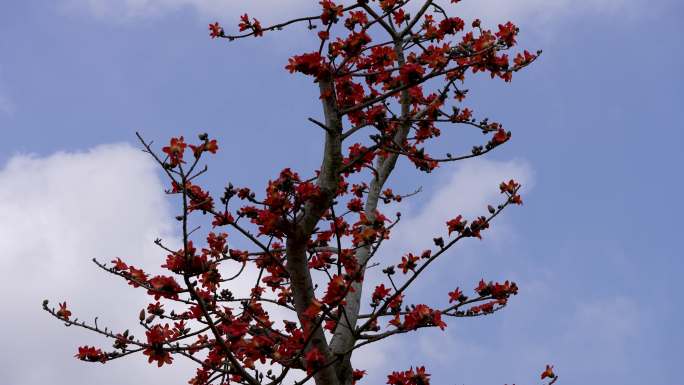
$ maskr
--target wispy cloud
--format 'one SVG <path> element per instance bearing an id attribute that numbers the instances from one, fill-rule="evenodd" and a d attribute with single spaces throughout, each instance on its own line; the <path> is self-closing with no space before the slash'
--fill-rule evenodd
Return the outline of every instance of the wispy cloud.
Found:
<path id="1" fill-rule="evenodd" d="M 495 204 L 501 200 L 498 187 L 499 182 L 513 178 L 522 183 L 525 189 L 523 195 L 531 190 L 534 184 L 534 171 L 526 161 L 499 161 L 484 159 L 463 162 L 441 175 L 442 184 L 406 200 L 398 208 L 402 213 L 401 220 L 373 262 L 383 267 L 396 263 L 405 252 L 419 252 L 424 249 L 434 247 L 432 239 L 437 236 L 446 236 L 446 221 L 460 214 L 469 219 L 487 212 L 487 204 Z M 444 336 L 440 330 L 437 335 L 424 340 L 421 336 L 433 332 L 424 330 L 416 334 L 395 337 L 356 354 L 353 359 L 355 366 L 361 369 L 370 369 L 366 383 L 385 383 L 387 374 L 395 370 L 406 370 L 409 366 L 432 364 L 433 358 L 443 362 L 443 366 L 453 366 L 456 356 L 470 354 L 474 356 L 486 349 L 472 342 L 465 352 L 461 345 Z M 482 266 L 489 263 L 478 258 L 484 250 L 491 251 L 507 244 L 515 235 L 514 228 L 503 214 L 484 235 L 485 241 L 460 243 L 446 255 L 435 263 L 407 296 L 407 303 L 425 302 L 438 307 L 447 301 L 444 285 L 454 283 L 450 290 L 459 286 L 451 272 L 458 271 L 458 280 L 475 282 L 481 278 Z M 366 273 L 367 284 L 385 282 L 380 266 Z M 380 362 L 369 361 L 368 356 L 379 355 L 393 359 Z M 369 303 L 371 288 L 364 291 L 366 298 L 362 303 Z M 453 325 L 446 330 L 458 329 L 457 322 L 448 321 Z M 382 208 L 384 213 L 395 212 L 393 207 L 389 209 Z"/>
<path id="2" fill-rule="evenodd" d="M 289 0 L 285 1 L 265 0 L 253 1 L 237 0 L 63 0 L 63 3 L 68 9 L 86 11 L 100 18 L 121 21 L 128 21 L 161 16 L 168 13 L 183 10 L 193 10 L 202 18 L 230 20 L 245 12 L 253 14 L 267 20 L 276 17 L 280 18 L 295 15 L 299 15 L 303 12 L 313 13 L 318 12 L 317 2 L 306 0 Z M 587 14 L 602 15 L 634 13 L 643 8 L 644 0 L 586 0 L 582 1 L 562 0 L 549 1 L 545 0 L 466 0 L 454 6 L 445 2 L 447 7 L 452 7 L 455 12 L 470 17 L 477 17 L 492 21 L 514 20 L 520 22 L 524 20 L 528 23 L 546 25 L 550 21 L 572 14 Z"/>
<path id="3" fill-rule="evenodd" d="M 498 315 L 472 323 L 463 320 L 456 322 L 444 332 L 424 333 L 417 342 L 420 353 L 425 356 L 436 374 L 436 380 L 448 379 L 456 383 L 536 383 L 539 373 L 546 363 L 554 364 L 563 380 L 572 383 L 585 383 L 593 381 L 609 384 L 625 383 L 634 384 L 643 383 L 647 376 L 643 373 L 634 373 L 632 352 L 640 346 L 644 323 L 636 302 L 628 298 L 619 297 L 580 301 L 571 299 L 564 294 L 556 293 L 556 301 L 546 301 L 531 293 L 528 286 L 523 295 L 528 298 L 516 298 L 512 301 L 511 308 Z M 557 312 L 549 312 L 540 317 L 537 309 L 557 306 L 560 301 L 567 308 Z M 457 362 L 459 368 L 467 368 L 461 371 L 453 366 Z M 491 371 L 492 365 L 496 365 L 496 370 Z M 520 306 L 525 309 L 513 311 Z"/>
<path id="4" fill-rule="evenodd" d="M 551 1 L 545 0 L 480 0 L 474 1 L 464 0 L 461 4 L 466 15 L 473 17 L 479 17 L 494 22 L 509 20 L 517 22 L 524 22 L 528 25 L 537 26 L 548 26 L 552 22 L 564 17 L 580 14 L 598 16 L 620 15 L 632 14 L 642 8 L 644 1 L 640 0 L 585 0 L 581 1 L 565 0 L 555 0 Z"/>
<path id="5" fill-rule="evenodd" d="M 77 346 L 92 345 L 108 349 L 112 341 L 74 327 L 68 329 L 41 309 L 42 299 L 50 298 L 54 307 L 60 301 L 67 300 L 74 316 L 92 323 L 95 316 L 99 317 L 99 324 L 117 332 L 130 328 L 137 336 L 144 332 L 136 328 L 138 311 L 150 302 L 144 290 L 130 288 L 123 280 L 99 269 L 91 261 L 92 257 L 106 263 L 117 257 L 152 274 L 158 274 L 166 254 L 152 242 L 161 237 L 170 248 L 181 247 L 174 230 L 177 225 L 155 163 L 139 150 L 128 145 L 100 145 L 86 152 L 61 152 L 45 157 L 26 155 L 13 156 L 0 170 L 0 251 L 0 279 L 8 290 L 0 300 L 0 307 L 9 311 L 6 317 L 0 318 L 0 330 L 12 331 L 3 337 L 4 348 L 0 353 L 0 369 L 4 383 L 15 385 L 39 385 L 49 379 L 52 384 L 93 383 L 113 385 L 166 382 L 177 383 L 179 378 L 187 379 L 195 372 L 196 364 L 177 356 L 173 366 L 161 370 L 137 356 L 113 361 L 103 367 L 78 361 L 73 358 Z M 257 269 L 247 269 L 240 279 L 231 282 L 230 288 L 236 296 L 246 296 L 258 275 Z M 272 320 L 293 319 L 293 315 L 269 308 Z M 227 263 L 224 268 L 233 275 L 232 267 Z"/>
<path id="6" fill-rule="evenodd" d="M 180 375 L 187 376 L 192 370 L 183 366 L 161 371 L 140 360 L 129 360 L 125 363 L 113 362 L 105 368 L 85 364 L 73 358 L 76 346 L 88 344 L 108 347 L 110 343 L 74 327 L 66 328 L 40 309 L 43 298 L 68 301 L 75 314 L 92 322 L 93 316 L 100 316 L 99 323 L 119 331 L 135 324 L 137 311 L 145 305 L 143 293 L 98 269 L 90 260 L 94 257 L 106 261 L 118 256 L 131 258 L 136 265 L 158 268 L 162 255 L 152 242 L 157 237 L 170 237 L 169 211 L 155 165 L 138 150 L 127 145 L 107 145 L 80 153 L 57 153 L 48 157 L 16 156 L 0 169 L 0 242 L 0 274 L 5 290 L 0 302 L 4 315 L 0 321 L 5 346 L 0 353 L 0 368 L 4 383 L 16 385 L 38 385 L 48 380 L 56 384 L 79 383 L 95 383 L 109 385 L 134 384 L 160 381 L 159 376 L 171 380 Z"/>
<path id="7" fill-rule="evenodd" d="M 636 300 L 623 296 L 594 296 L 590 298 L 578 298 L 575 287 L 560 284 L 560 276 L 566 272 L 550 270 L 517 253 L 513 265 L 508 250 L 513 249 L 519 237 L 507 214 L 497 219 L 482 241 L 461 244 L 440 263 L 427 281 L 419 283 L 418 292 L 408 297 L 413 301 L 440 304 L 445 301 L 444 290 L 434 290 L 437 286 L 453 288 L 475 282 L 482 276 L 493 279 L 492 275 L 513 279 L 521 285 L 521 295 L 512 298 L 510 306 L 501 313 L 482 319 L 450 319 L 446 331 L 430 330 L 397 338 L 393 347 L 383 347 L 385 354 L 391 354 L 394 360 L 370 375 L 376 384 L 389 372 L 413 365 L 427 365 L 437 383 L 534 383 L 545 363 L 555 363 L 567 382 L 580 383 L 594 380 L 598 383 L 622 383 L 637 384 L 646 378 L 635 372 L 633 358 L 629 353 L 639 345 L 645 328 L 651 327 L 641 313 Z M 433 236 L 445 234 L 445 220 L 461 213 L 469 217 L 480 214 L 486 205 L 496 201 L 499 194 L 495 187 L 499 181 L 515 178 L 528 188 L 523 194 L 523 199 L 535 185 L 534 170 L 524 161 L 505 162 L 479 159 L 462 165 L 445 178 L 445 183 L 432 192 L 429 200 L 406 211 L 384 255 L 396 258 L 406 251 L 419 251 L 430 245 Z M 390 260 L 382 260 L 381 266 L 389 265 Z"/>
<path id="8" fill-rule="evenodd" d="M 276 1 L 272 0 L 246 1 L 204 0 L 62 0 L 63 7 L 72 11 L 84 11 L 102 19 L 120 22 L 124 22 L 159 17 L 174 12 L 188 10 L 194 11 L 201 18 L 211 20 L 217 19 L 234 20 L 237 26 L 238 16 L 246 12 L 267 19 L 273 16 L 287 16 L 310 8 L 314 11 L 315 7 L 311 7 L 312 2 L 305 0 Z"/>
<path id="9" fill-rule="evenodd" d="M 494 205 L 502 199 L 498 187 L 501 182 L 511 179 L 515 179 L 523 185 L 523 193 L 531 190 L 534 182 L 534 174 L 530 165 L 524 161 L 497 161 L 481 158 L 467 161 L 453 169 L 449 174 L 443 177 L 446 182 L 439 186 L 433 191 L 420 193 L 429 195 L 429 200 L 420 206 L 412 206 L 410 198 L 401 224 L 398 228 L 391 245 L 402 247 L 411 245 L 412 248 L 427 247 L 431 245 L 433 236 L 445 233 L 445 222 L 457 215 L 462 215 L 466 218 L 473 218 L 486 213 L 487 204 Z M 502 235 L 506 231 L 500 226 L 494 226 L 489 235 L 495 234 Z"/>

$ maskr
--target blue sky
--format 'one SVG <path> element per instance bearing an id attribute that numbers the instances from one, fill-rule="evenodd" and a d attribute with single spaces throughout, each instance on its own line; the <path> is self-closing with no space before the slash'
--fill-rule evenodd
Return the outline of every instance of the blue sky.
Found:
<path id="1" fill-rule="evenodd" d="M 388 245 L 387 257 L 430 240 L 450 212 L 477 213 L 495 198 L 497 182 L 510 176 L 526 181 L 525 206 L 508 211 L 485 241 L 467 243 L 434 271 L 419 293 L 425 299 L 459 285 L 467 287 L 481 278 L 517 280 L 522 290 L 506 310 L 486 319 L 452 321 L 447 331 L 408 335 L 361 354 L 372 375 L 366 384 L 384 383 L 384 374 L 412 364 L 427 364 L 437 384 L 533 384 L 545 363 L 554 362 L 564 384 L 679 384 L 684 315 L 678 294 L 684 265 L 680 248 L 682 172 L 684 144 L 680 115 L 683 97 L 681 18 L 684 6 L 678 1 L 606 0 L 560 1 L 522 0 L 465 0 L 460 6 L 466 19 L 473 14 L 492 24 L 511 19 L 521 27 L 521 46 L 545 50 L 541 59 L 509 84 L 481 79 L 472 84 L 469 103 L 477 112 L 500 121 L 513 132 L 513 140 L 487 159 L 443 168 L 426 178 L 404 163 L 391 183 L 397 192 L 424 186 L 422 196 L 403 205 L 407 216 L 398 240 Z M 132 323 L 140 306 L 135 292 L 92 269 L 89 258 L 131 255 L 154 267 L 157 253 L 148 243 L 158 235 L 172 236 L 173 205 L 164 199 L 157 171 L 136 148 L 135 130 L 159 143 L 174 135 L 192 136 L 206 130 L 219 139 L 222 149 L 212 161 L 207 183 L 216 191 L 228 180 L 259 189 L 285 165 L 305 172 L 319 166 L 321 130 L 306 122 L 307 116 L 320 116 L 314 85 L 306 78 L 287 74 L 283 68 L 289 55 L 311 50 L 303 29 L 293 28 L 264 38 L 230 43 L 209 40 L 205 24 L 217 20 L 233 26 L 244 8 L 266 23 L 288 15 L 309 14 L 314 2 L 187 0 L 29 0 L 7 2 L 0 13 L 0 170 L 0 250 L 0 276 L 17 294 L 0 299 L 3 310 L 1 337 L 10 347 L 0 354 L 0 369 L 10 385 L 86 383 L 136 384 L 160 374 L 170 380 L 190 373 L 187 365 L 161 371 L 135 359 L 100 367 L 70 359 L 76 346 L 92 337 L 49 320 L 38 308 L 43 297 L 68 298 L 80 314 L 100 314 L 121 327 Z M 446 132 L 444 148 L 468 149 L 472 137 Z M 38 363 L 31 355 L 41 350 Z"/>

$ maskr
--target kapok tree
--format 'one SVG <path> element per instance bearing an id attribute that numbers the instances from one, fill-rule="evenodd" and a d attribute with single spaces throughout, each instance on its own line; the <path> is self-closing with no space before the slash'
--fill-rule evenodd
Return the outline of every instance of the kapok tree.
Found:
<path id="1" fill-rule="evenodd" d="M 43 308 L 62 322 L 84 328 L 113 340 L 113 348 L 79 347 L 76 358 L 101 363 L 139 353 L 160 367 L 181 356 L 199 365 L 190 385 L 242 383 L 248 385 L 314 382 L 318 385 L 351 385 L 365 376 L 364 368 L 352 368 L 351 355 L 361 347 L 419 329 L 447 327 L 446 319 L 489 315 L 505 307 L 518 288 L 514 282 L 479 281 L 472 292 L 455 287 L 431 304 L 409 304 L 412 285 L 439 259 L 465 238 L 482 238 L 494 218 L 511 205 L 521 205 L 520 186 L 514 179 L 500 183 L 501 201 L 484 208 L 481 216 L 467 219 L 455 212 L 445 224 L 445 234 L 434 234 L 434 247 L 423 251 L 407 250 L 403 256 L 379 255 L 380 247 L 401 219 L 383 214 L 380 206 L 407 198 L 386 186 L 401 158 L 427 174 L 442 164 L 483 156 L 508 142 L 512 135 L 498 122 L 476 117 L 471 109 L 463 106 L 468 91 L 463 88 L 465 76 L 480 73 L 509 82 L 514 74 L 536 60 L 540 52 L 506 53 L 515 47 L 518 28 L 509 21 L 489 31 L 476 19 L 467 27 L 463 19 L 449 15 L 458 0 L 440 6 L 436 1 L 361 0 L 345 5 L 323 0 L 315 14 L 266 27 L 246 14 L 240 17 L 239 34 L 230 35 L 217 23 L 209 24 L 210 36 L 228 41 L 260 36 L 302 23 L 319 39 L 313 51 L 290 57 L 286 70 L 311 78 L 318 90 L 323 117 L 307 119 L 321 129 L 323 155 L 319 169 L 303 176 L 287 167 L 268 183 L 263 194 L 229 185 L 217 200 L 199 184 L 205 154 L 218 151 L 218 142 L 203 133 L 196 144 L 186 144 L 184 137 L 173 138 L 160 152 L 139 135 L 143 148 L 159 165 L 169 182 L 168 194 L 178 198 L 181 245 L 177 250 L 158 238 L 155 242 L 167 254 L 162 274 L 148 273 L 116 257 L 110 264 L 94 260 L 99 267 L 152 296 L 151 303 L 137 315 L 144 337 L 139 339 L 128 330 L 119 332 L 75 319 L 64 301 L 55 310 L 45 300 Z M 482 132 L 486 138 L 466 154 L 434 156 L 426 148 L 451 126 L 465 126 Z M 430 383 L 424 366 L 389 373 L 388 385 L 421 385 Z M 237 293 L 236 279 L 256 271 L 254 284 L 244 293 Z M 251 249 L 229 248 L 228 234 L 248 240 Z M 379 264 L 383 268 L 380 282 L 368 282 L 366 270 Z M 557 377 L 548 365 L 540 377 L 554 383 Z M 276 321 L 270 314 L 276 307 L 287 315 Z M 203 234 L 197 224 L 212 228 Z"/>

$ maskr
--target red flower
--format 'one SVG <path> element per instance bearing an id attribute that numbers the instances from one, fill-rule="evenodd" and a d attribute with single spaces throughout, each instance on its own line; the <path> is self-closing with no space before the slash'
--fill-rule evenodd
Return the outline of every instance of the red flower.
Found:
<path id="1" fill-rule="evenodd" d="M 147 341 L 149 345 L 143 352 L 143 354 L 148 356 L 148 362 L 151 363 L 157 360 L 157 366 L 160 367 L 164 364 L 171 364 L 173 360 L 170 353 L 164 349 L 163 345 L 168 339 L 172 337 L 173 333 L 168 324 L 163 327 L 156 325 L 146 332 Z"/>
<path id="2" fill-rule="evenodd" d="M 442 20 L 439 25 L 440 31 L 446 34 L 453 34 L 464 29 L 464 21 L 457 17 L 452 17 Z"/>
<path id="3" fill-rule="evenodd" d="M 453 232 L 455 231 L 459 233 L 463 231 L 465 224 L 464 220 L 463 222 L 461 217 L 463 216 L 459 215 L 456 217 L 446 222 L 449 231 L 449 235 Z"/>
<path id="4" fill-rule="evenodd" d="M 147 281 L 147 276 L 142 269 L 137 269 L 133 266 L 129 266 L 128 269 L 129 284 L 133 286 L 134 287 L 139 287 L 141 283 L 146 283 Z"/>
<path id="5" fill-rule="evenodd" d="M 406 18 L 406 15 L 403 9 L 399 9 L 393 13 L 393 18 L 394 16 L 395 23 L 399 25 L 403 23 Z"/>
<path id="6" fill-rule="evenodd" d="M 413 376 L 413 380 L 416 385 L 429 385 L 429 378 L 430 374 L 426 373 L 426 370 L 424 366 L 421 366 L 416 368 L 416 372 Z"/>
<path id="7" fill-rule="evenodd" d="M 459 111 L 458 114 L 456 114 L 452 115 L 452 121 L 457 122 L 468 122 L 472 117 L 472 110 L 471 110 L 467 108 L 463 108 L 465 109 Z"/>
<path id="8" fill-rule="evenodd" d="M 218 22 L 216 22 L 212 24 L 209 24 L 210 35 L 212 39 L 215 38 L 224 36 L 224 32 L 222 27 L 220 26 Z"/>
<path id="9" fill-rule="evenodd" d="M 72 313 L 71 311 L 67 309 L 67 305 L 65 301 L 64 303 L 59 303 L 59 309 L 56 313 L 57 316 L 63 319 L 68 321 Z"/>
<path id="10" fill-rule="evenodd" d="M 213 227 L 222 226 L 229 225 L 227 224 L 233 223 L 234 219 L 230 213 L 226 212 L 225 212 L 220 215 L 215 215 L 212 224 Z"/>
<path id="11" fill-rule="evenodd" d="M 83 346 L 78 348 L 78 353 L 74 356 L 77 358 L 84 361 L 97 362 L 105 363 L 107 360 L 107 356 L 101 350 L 94 347 Z"/>
<path id="12" fill-rule="evenodd" d="M 406 63 L 400 70 L 400 78 L 404 84 L 409 84 L 414 83 L 420 80 L 424 73 L 424 68 L 418 64 L 412 63 Z"/>
<path id="13" fill-rule="evenodd" d="M 314 200 L 318 197 L 320 193 L 320 189 L 314 184 L 310 182 L 302 182 L 297 185 L 295 190 L 297 197 L 300 202 L 304 202 Z"/>
<path id="14" fill-rule="evenodd" d="M 482 278 L 479 282 L 478 286 L 474 289 L 480 296 L 485 296 L 490 294 L 490 285 L 486 283 Z"/>
<path id="15" fill-rule="evenodd" d="M 263 30 L 260 23 L 257 19 L 253 19 L 252 27 L 254 32 L 254 35 L 257 37 L 263 36 Z"/>
<path id="16" fill-rule="evenodd" d="M 503 143 L 507 141 L 510 137 L 510 133 L 508 133 L 504 130 L 505 129 L 499 128 L 495 134 L 492 139 L 493 144 L 498 145 Z"/>
<path id="17" fill-rule="evenodd" d="M 506 192 L 509 194 L 514 194 L 517 189 L 520 185 L 512 179 L 508 182 L 502 182 L 499 187 L 500 187 L 501 193 Z"/>
<path id="18" fill-rule="evenodd" d="M 427 374 L 424 367 L 417 367 L 415 373 L 412 367 L 408 371 L 400 372 L 394 372 L 390 375 L 388 375 L 388 379 L 387 384 L 392 385 L 429 385 L 429 380 L 430 374 Z"/>
<path id="19" fill-rule="evenodd" d="M 388 295 L 391 291 L 391 289 L 385 287 L 384 284 L 383 284 L 376 286 L 376 287 L 372 295 L 372 304 L 376 305 Z"/>
<path id="20" fill-rule="evenodd" d="M 312 319 L 316 317 L 321 311 L 322 305 L 322 303 L 314 299 L 303 313 L 304 318 Z"/>
<path id="21" fill-rule="evenodd" d="M 414 270 L 417 265 L 416 263 L 419 259 L 419 257 L 415 256 L 411 253 L 410 253 L 406 256 L 402 257 L 402 262 L 396 266 L 400 268 L 401 268 L 403 273 L 405 274 L 410 270 Z"/>
<path id="22" fill-rule="evenodd" d="M 405 317 L 403 327 L 408 330 L 413 330 L 423 326 L 438 326 L 443 331 L 447 324 L 443 322 L 441 318 L 441 312 L 432 309 L 426 305 L 420 304 L 414 307 Z"/>
<path id="23" fill-rule="evenodd" d="M 223 253 L 226 245 L 228 234 L 222 233 L 217 234 L 211 231 L 206 238 L 209 248 L 210 249 L 202 249 L 202 254 L 208 254 L 216 258 L 220 257 Z"/>
<path id="24" fill-rule="evenodd" d="M 153 295 L 156 301 L 161 297 L 177 299 L 178 298 L 178 294 L 181 290 L 180 286 L 177 283 L 174 278 L 165 276 L 156 276 L 149 280 L 150 290 L 148 290 L 148 294 Z"/>
<path id="25" fill-rule="evenodd" d="M 514 62 L 517 66 L 521 66 L 529 63 L 537 57 L 536 55 L 532 54 L 526 50 L 525 50 L 523 54 L 518 53 L 515 58 Z"/>
<path id="26" fill-rule="evenodd" d="M 555 373 L 553 371 L 553 366 L 547 365 L 546 364 L 546 368 L 541 374 L 541 379 L 550 378 L 552 379 L 556 377 Z"/>
<path id="27" fill-rule="evenodd" d="M 503 41 L 506 45 L 510 47 L 516 43 L 515 37 L 518 32 L 518 28 L 511 22 L 507 22 L 506 24 L 499 24 L 498 28 L 500 30 L 496 32 L 496 36 Z"/>
<path id="28" fill-rule="evenodd" d="M 492 297 L 496 299 L 503 299 L 507 298 L 511 295 L 517 295 L 518 291 L 518 288 L 515 282 L 504 281 L 504 284 L 497 283 L 489 284 Z"/>
<path id="29" fill-rule="evenodd" d="M 363 203 L 361 199 L 357 198 L 354 198 L 348 202 L 347 207 L 350 211 L 355 212 L 359 212 L 363 210 Z"/>
<path id="30" fill-rule="evenodd" d="M 348 283 L 347 283 L 342 275 L 334 275 L 332 279 L 329 281 L 327 289 L 322 301 L 327 304 L 333 304 L 341 301 L 344 297 L 346 293 L 348 286 L 350 292 L 354 291 Z"/>
<path id="31" fill-rule="evenodd" d="M 218 147 L 217 140 L 213 139 L 212 140 L 202 144 L 198 146 L 190 145 L 189 146 L 193 152 L 195 158 L 199 158 L 201 156 L 202 152 L 209 152 L 213 154 L 217 153 Z"/>
<path id="32" fill-rule="evenodd" d="M 332 253 L 328 252 L 321 252 L 315 254 L 308 263 L 308 268 L 319 269 L 329 268 L 334 261 L 332 257 Z"/>
<path id="33" fill-rule="evenodd" d="M 128 266 L 119 258 L 115 259 L 117 260 L 113 260 L 110 262 L 114 263 L 114 270 L 121 271 L 127 270 L 128 268 Z"/>
<path id="34" fill-rule="evenodd" d="M 149 304 L 147 307 L 147 312 L 151 314 L 158 315 L 162 315 L 164 312 L 163 305 L 158 302 L 157 302 L 153 304 Z"/>
<path id="35" fill-rule="evenodd" d="M 311 53 L 300 55 L 296 55 L 289 59 L 288 60 L 288 64 L 285 68 L 291 73 L 300 72 L 306 75 L 311 75 L 319 78 L 328 73 L 328 66 L 323 57 L 317 52 Z"/>
<path id="36" fill-rule="evenodd" d="M 343 5 L 337 5 L 329 0 L 323 0 L 318 3 L 323 7 L 323 11 L 320 17 L 321 18 L 321 22 L 325 25 L 332 23 L 336 23 L 343 14 Z"/>
<path id="37" fill-rule="evenodd" d="M 509 182 L 502 182 L 499 187 L 500 187 L 501 193 L 505 193 L 509 195 L 509 202 L 520 205 L 523 203 L 521 197 L 517 192 L 520 186 L 521 185 L 511 179 Z"/>
<path id="38" fill-rule="evenodd" d="M 250 22 L 248 14 L 243 14 L 245 15 L 240 16 L 240 22 L 238 26 L 241 32 L 250 29 L 255 36 L 263 36 L 263 30 L 260 23 L 257 19 L 253 18 L 253 22 Z"/>
<path id="39" fill-rule="evenodd" d="M 239 31 L 244 31 L 250 28 L 251 23 L 250 23 L 248 14 L 245 14 L 240 16 L 240 20 L 241 20 L 238 26 L 239 27 Z"/>
<path id="40" fill-rule="evenodd" d="M 325 364 L 326 360 L 324 355 L 315 347 L 313 347 L 306 353 L 305 358 L 307 373 L 310 374 L 315 370 Z"/>
<path id="41" fill-rule="evenodd" d="M 352 375 L 352 385 L 356 384 L 356 382 L 362 379 L 366 373 L 366 371 L 364 370 L 354 369 Z"/>
<path id="42" fill-rule="evenodd" d="M 458 301 L 460 302 L 463 295 L 462 291 L 458 288 L 457 288 L 453 291 L 448 293 L 449 297 L 449 303 L 456 302 L 454 301 Z"/>
<path id="43" fill-rule="evenodd" d="M 227 325 L 223 327 L 223 330 L 229 335 L 234 338 L 238 339 L 248 333 L 247 332 L 249 327 L 248 323 L 242 321 L 236 320 Z"/>
<path id="44" fill-rule="evenodd" d="M 345 27 L 350 30 L 354 29 L 357 24 L 362 26 L 368 23 L 367 14 L 361 11 L 352 11 L 349 18 L 345 22 Z"/>
<path id="45" fill-rule="evenodd" d="M 162 151 L 168 155 L 170 162 L 170 164 L 173 168 L 183 162 L 183 154 L 187 146 L 184 140 L 183 136 L 177 138 L 171 138 L 170 145 L 162 148 Z"/>

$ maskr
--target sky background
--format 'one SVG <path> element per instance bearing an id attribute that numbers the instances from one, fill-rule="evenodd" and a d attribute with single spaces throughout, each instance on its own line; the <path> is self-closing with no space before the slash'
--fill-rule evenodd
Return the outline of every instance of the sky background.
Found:
<path id="1" fill-rule="evenodd" d="M 403 252 L 421 250 L 454 214 L 476 215 L 497 198 L 497 183 L 515 176 L 525 184 L 524 206 L 506 212 L 483 241 L 465 241 L 436 266 L 419 286 L 415 299 L 435 303 L 456 286 L 471 288 L 480 278 L 516 281 L 522 289 L 505 310 L 487 318 L 451 320 L 445 332 L 431 330 L 403 336 L 360 352 L 355 365 L 372 373 L 362 384 L 384 384 L 387 372 L 426 364 L 435 384 L 474 385 L 535 384 L 545 363 L 555 363 L 561 384 L 680 384 L 684 313 L 680 297 L 682 271 L 681 232 L 684 144 L 680 114 L 683 98 L 681 2 L 664 0 L 466 0 L 452 9 L 468 21 L 475 15 L 491 25 L 510 20 L 521 26 L 521 47 L 545 50 L 539 61 L 508 83 L 483 79 L 474 82 L 466 103 L 479 114 L 500 121 L 513 132 L 513 140 L 486 158 L 443 167 L 427 177 L 404 162 L 390 182 L 395 191 L 409 192 L 422 185 L 423 193 L 401 205 L 405 218 L 382 256 L 393 262 Z M 305 120 L 321 115 L 315 87 L 307 77 L 290 75 L 283 68 L 291 54 L 311 51 L 312 44 L 302 27 L 230 44 L 208 39 L 206 23 L 218 20 L 229 29 L 246 10 L 267 24 L 291 16 L 318 12 L 314 1 L 168 0 L 6 0 L 0 6 L 0 251 L 0 278 L 3 283 L 0 324 L 0 372 L 6 385 L 184 383 L 195 369 L 183 363 L 159 370 L 139 357 L 96 366 L 72 359 L 78 344 L 110 345 L 80 330 L 65 328 L 39 309 L 42 299 L 66 300 L 79 316 L 100 316 L 100 321 L 118 329 L 133 325 L 146 298 L 89 263 L 90 258 L 126 257 L 136 265 L 157 267 L 164 256 L 152 245 L 154 237 L 173 239 L 175 209 L 163 193 L 164 184 L 156 167 L 139 150 L 135 130 L 161 145 L 168 137 L 208 132 L 219 140 L 221 151 L 211 161 L 206 184 L 216 193 L 228 181 L 260 190 L 285 165 L 307 174 L 320 164 L 320 130 Z M 446 132 L 443 147 L 459 154 L 480 137 Z"/>

